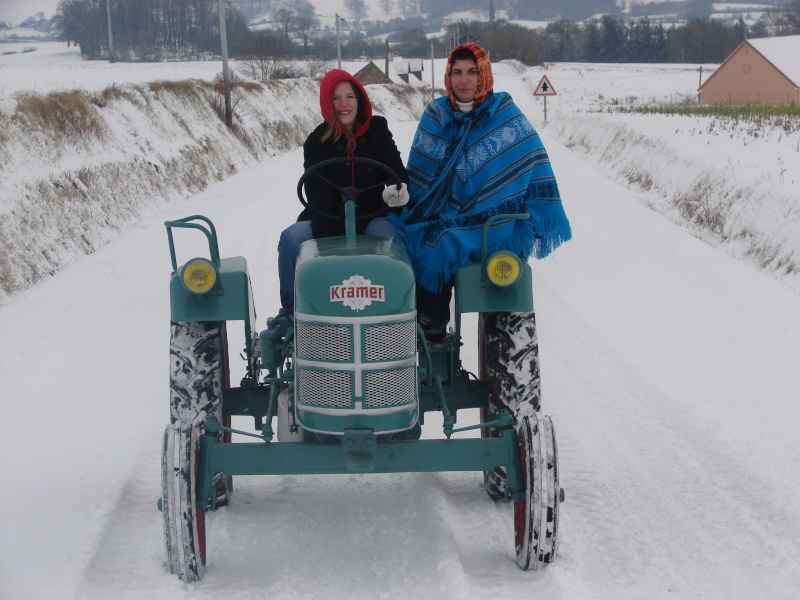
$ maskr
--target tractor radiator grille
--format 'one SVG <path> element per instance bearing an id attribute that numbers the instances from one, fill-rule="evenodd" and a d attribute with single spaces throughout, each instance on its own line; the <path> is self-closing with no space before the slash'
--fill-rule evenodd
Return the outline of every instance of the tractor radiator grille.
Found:
<path id="1" fill-rule="evenodd" d="M 402 315 L 402 320 L 382 321 L 355 318 L 325 323 L 320 317 L 306 319 L 296 315 L 295 328 L 295 372 L 296 396 L 300 411 L 305 406 L 313 413 L 329 417 L 336 413 L 328 409 L 348 409 L 343 415 L 373 409 L 379 414 L 394 414 L 405 409 L 412 411 L 417 403 L 416 345 L 417 339 L 416 320 L 414 314 Z"/>
<path id="2" fill-rule="evenodd" d="M 350 407 L 352 403 L 352 374 L 348 372 L 342 372 L 311 369 L 300 369 L 297 374 L 298 394 L 304 404 L 331 407 Z"/>
<path id="3" fill-rule="evenodd" d="M 337 361 L 352 361 L 352 341 L 351 328 L 347 326 L 308 323 L 298 322 L 296 326 L 295 339 L 297 356 L 314 360 Z"/>
<path id="4" fill-rule="evenodd" d="M 365 379 L 365 402 L 367 407 L 375 407 L 390 406 L 411 403 L 415 402 L 416 380 L 415 368 L 411 367 L 396 370 L 371 372 L 367 373 Z"/>
<path id="5" fill-rule="evenodd" d="M 394 360 L 414 355 L 416 351 L 416 321 L 407 321 L 399 323 L 366 327 L 364 337 L 365 342 L 364 357 L 366 361 L 377 361 Z"/>

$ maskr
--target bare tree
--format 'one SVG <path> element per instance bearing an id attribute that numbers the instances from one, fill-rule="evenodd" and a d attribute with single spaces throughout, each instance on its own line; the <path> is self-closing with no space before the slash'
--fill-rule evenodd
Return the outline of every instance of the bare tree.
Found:
<path id="1" fill-rule="evenodd" d="M 387 16 L 394 7 L 394 0 L 379 0 L 379 5 L 385 12 Z"/>
<path id="2" fill-rule="evenodd" d="M 364 0 L 345 0 L 344 5 L 357 25 L 360 26 L 360 23 L 363 17 L 367 16 L 367 7 Z"/>
<path id="3" fill-rule="evenodd" d="M 793 29 L 788 17 L 788 11 L 776 9 L 776 10 L 769 9 L 765 11 L 757 23 L 757 27 L 754 28 L 756 32 L 762 31 L 770 36 L 781 36 L 791 34 Z"/>
<path id="4" fill-rule="evenodd" d="M 313 4 L 308 0 L 294 0 L 290 3 L 292 8 L 295 12 L 297 17 L 316 18 L 315 8 Z"/>
<path id="5" fill-rule="evenodd" d="M 289 38 L 289 32 L 294 23 L 296 15 L 294 10 L 286 7 L 280 7 L 274 11 L 273 15 L 275 20 L 280 27 L 287 39 Z"/>
<path id="6" fill-rule="evenodd" d="M 786 19 L 793 29 L 793 33 L 800 34 L 800 0 L 791 0 L 793 1 L 785 5 Z"/>
<path id="7" fill-rule="evenodd" d="M 314 78 L 323 76 L 323 75 L 334 67 L 333 61 L 317 58 L 309 58 L 304 61 L 305 72 L 305 76 Z"/>
<path id="8" fill-rule="evenodd" d="M 300 37 L 303 41 L 303 54 L 308 56 L 308 40 L 319 28 L 319 20 L 314 15 L 313 9 L 310 14 L 306 12 L 297 14 L 294 21 L 294 30 Z"/>

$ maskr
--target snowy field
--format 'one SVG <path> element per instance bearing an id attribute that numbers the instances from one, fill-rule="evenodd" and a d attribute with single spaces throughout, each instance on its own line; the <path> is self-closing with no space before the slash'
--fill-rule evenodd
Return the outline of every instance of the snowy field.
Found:
<path id="1" fill-rule="evenodd" d="M 168 418 L 167 366 L 169 257 L 163 220 L 199 213 L 210 217 L 218 229 L 222 254 L 248 258 L 260 324 L 278 307 L 276 260 L 277 235 L 299 212 L 294 189 L 302 170 L 299 150 L 270 158 L 187 199 L 156 207 L 106 246 L 0 306 L 0 402 L 12 419 L 0 443 L 6 487 L 0 499 L 0 599 L 290 599 L 636 599 L 790 600 L 800 597 L 800 444 L 794 428 L 800 416 L 800 287 L 795 276 L 770 267 L 760 268 L 743 250 L 749 240 L 704 235 L 672 210 L 667 200 L 706 171 L 740 181 L 749 192 L 737 206 L 739 222 L 748 218 L 791 256 L 800 245 L 790 199 L 798 200 L 798 135 L 760 137 L 754 159 L 741 153 L 754 142 L 740 132 L 712 135 L 701 121 L 598 113 L 599 103 L 697 93 L 697 66 L 558 65 L 528 71 L 497 64 L 495 89 L 509 91 L 540 131 L 557 176 L 575 238 L 546 260 L 532 263 L 542 362 L 543 406 L 557 428 L 565 502 L 562 506 L 558 560 L 541 572 L 521 572 L 515 565 L 510 507 L 493 504 L 482 490 L 480 473 L 383 476 L 238 478 L 231 505 L 208 518 L 208 572 L 201 582 L 187 585 L 165 572 L 158 498 L 160 437 Z M 85 88 L 169 78 L 214 78 L 220 63 L 157 65 L 86 64 L 70 49 L 47 46 L 31 53 L 0 56 L 0 102 L 8 106 L 15 91 Z M 416 122 L 386 112 L 403 155 L 407 156 Z M 548 100 L 548 123 L 531 91 L 545 72 L 559 95 Z M 624 172 L 633 164 L 655 181 L 647 190 Z M 465 367 L 476 370 L 475 342 L 465 345 Z M 424 435 L 438 436 L 436 422 L 428 422 Z M 318 98 L 292 99 L 306 108 Z M 779 196 L 778 209 L 763 199 Z M 749 197 L 760 199 L 747 215 Z"/>

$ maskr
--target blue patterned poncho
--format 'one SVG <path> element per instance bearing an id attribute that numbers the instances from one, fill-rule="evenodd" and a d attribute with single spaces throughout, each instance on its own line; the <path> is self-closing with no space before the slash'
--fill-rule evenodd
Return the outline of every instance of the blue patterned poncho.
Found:
<path id="1" fill-rule="evenodd" d="M 498 220 L 491 226 L 488 236 L 488 251 L 507 250 L 527 258 L 532 254 L 541 259 L 572 236 L 548 157 L 536 131 L 506 92 L 490 92 L 483 103 L 469 113 L 452 110 L 447 97 L 442 97 L 430 103 L 423 114 L 414 138 L 407 166 L 411 201 L 400 217 L 390 215 L 390 219 L 404 230 L 406 243 L 418 284 L 429 291 L 438 293 L 461 266 L 480 260 L 482 226 L 492 215 L 529 212 L 531 217 L 524 220 Z"/>

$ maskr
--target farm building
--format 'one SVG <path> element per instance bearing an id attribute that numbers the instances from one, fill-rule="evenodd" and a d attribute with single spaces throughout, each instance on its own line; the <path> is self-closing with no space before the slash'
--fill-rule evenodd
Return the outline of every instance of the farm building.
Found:
<path id="1" fill-rule="evenodd" d="M 737 102 L 800 103 L 800 35 L 744 40 L 700 87 L 700 99 L 701 103 Z"/>
<path id="2" fill-rule="evenodd" d="M 371 61 L 354 75 L 363 85 L 374 84 L 381 84 L 392 83 L 391 79 L 373 62 Z"/>

